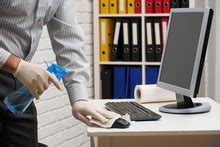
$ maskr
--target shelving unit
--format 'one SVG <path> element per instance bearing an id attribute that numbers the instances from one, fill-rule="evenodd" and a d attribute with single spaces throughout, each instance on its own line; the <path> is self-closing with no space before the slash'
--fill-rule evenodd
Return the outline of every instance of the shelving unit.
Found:
<path id="1" fill-rule="evenodd" d="M 146 62 L 145 57 L 145 31 L 140 31 L 143 33 L 141 34 L 142 40 L 142 61 L 140 62 L 127 62 L 119 61 L 113 62 L 115 61 L 105 62 L 100 62 L 99 41 L 99 19 L 102 18 L 107 18 L 126 17 L 137 17 L 141 18 L 141 30 L 145 30 L 145 24 L 144 24 L 146 16 L 147 17 L 167 17 L 170 15 L 168 14 L 163 14 L 165 13 L 157 14 L 146 14 L 145 11 L 145 7 L 143 7 L 145 4 L 145 0 L 142 0 L 142 13 L 140 14 L 99 14 L 99 1 L 94 1 L 94 12 L 93 10 L 94 16 L 94 61 L 94 82 L 95 80 L 94 93 L 96 99 L 102 98 L 101 97 L 101 87 L 100 76 L 101 68 L 102 66 L 115 65 L 137 66 L 141 66 L 142 70 L 142 84 L 145 84 L 145 70 L 146 66 L 151 65 L 160 65 L 160 62 Z"/>
<path id="2" fill-rule="evenodd" d="M 160 64 L 160 62 L 146 62 L 145 55 L 145 29 L 145 18 L 148 17 L 169 17 L 169 14 L 163 13 L 159 14 L 159 13 L 150 14 L 146 14 L 145 11 L 145 0 L 142 0 L 142 13 L 140 14 L 99 14 L 99 0 L 95 0 L 97 1 L 93 1 L 93 12 L 94 18 L 93 16 L 94 22 L 94 84 L 95 82 L 94 89 L 94 93 L 95 99 L 97 99 L 101 98 L 101 83 L 100 76 L 101 70 L 103 66 L 119 65 L 134 66 L 141 66 L 142 70 L 142 84 L 145 84 L 145 72 L 146 66 L 154 65 L 155 66 L 159 66 Z M 126 62 L 120 61 L 100 62 L 100 51 L 99 53 L 100 45 L 99 40 L 100 36 L 99 29 L 99 19 L 102 18 L 115 18 L 118 17 L 136 17 L 141 18 L 141 34 L 142 42 L 141 46 L 142 50 L 142 61 L 138 62 Z"/>

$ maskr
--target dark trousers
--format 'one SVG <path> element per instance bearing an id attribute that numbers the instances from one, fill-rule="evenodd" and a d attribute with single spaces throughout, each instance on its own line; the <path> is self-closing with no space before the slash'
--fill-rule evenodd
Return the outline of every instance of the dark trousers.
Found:
<path id="1" fill-rule="evenodd" d="M 29 106 L 25 112 L 25 113 L 20 116 L 15 115 L 5 108 L 2 104 L 3 99 L 10 93 L 22 86 L 22 84 L 11 75 L 6 72 L 0 70 L 0 147 L 38 147 L 37 128 L 37 114 L 35 105 L 33 103 Z"/>

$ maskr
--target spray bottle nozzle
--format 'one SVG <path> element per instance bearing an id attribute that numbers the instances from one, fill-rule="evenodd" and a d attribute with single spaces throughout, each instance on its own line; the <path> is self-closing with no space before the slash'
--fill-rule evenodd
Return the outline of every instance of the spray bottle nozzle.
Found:
<path id="1" fill-rule="evenodd" d="M 47 70 L 51 73 L 55 75 L 58 80 L 59 80 L 63 77 L 62 76 L 69 74 L 69 70 L 66 69 L 58 65 L 53 63 L 49 66 L 48 62 L 44 61 L 45 62 L 47 66 Z"/>

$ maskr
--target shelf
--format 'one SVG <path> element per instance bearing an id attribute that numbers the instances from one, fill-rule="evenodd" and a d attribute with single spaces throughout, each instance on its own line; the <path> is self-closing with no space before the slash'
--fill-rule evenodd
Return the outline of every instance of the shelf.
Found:
<path id="1" fill-rule="evenodd" d="M 147 66 L 148 65 L 161 65 L 161 62 L 146 62 L 143 64 Z"/>
<path id="2" fill-rule="evenodd" d="M 142 62 L 126 62 L 120 61 L 122 62 L 115 61 L 117 62 L 101 62 L 98 64 L 103 65 L 142 65 Z"/>
<path id="3" fill-rule="evenodd" d="M 100 65 L 143 65 L 143 64 L 147 66 L 148 65 L 161 65 L 161 63 L 159 62 L 143 62 L 145 63 L 141 62 L 125 62 L 121 61 L 117 62 L 119 61 L 114 62 L 113 60 L 113 62 L 111 61 L 109 62 L 99 62 Z"/>
<path id="4" fill-rule="evenodd" d="M 167 13 L 154 13 L 152 14 L 99 14 L 99 17 L 143 17 L 141 16 L 150 17 L 167 17 L 171 14 Z"/>
<path id="5" fill-rule="evenodd" d="M 149 17 L 169 17 L 171 15 L 168 13 L 154 13 L 152 14 L 145 14 L 142 16 Z"/>
<path id="6" fill-rule="evenodd" d="M 99 17 L 140 17 L 143 15 L 141 14 L 99 14 Z"/>

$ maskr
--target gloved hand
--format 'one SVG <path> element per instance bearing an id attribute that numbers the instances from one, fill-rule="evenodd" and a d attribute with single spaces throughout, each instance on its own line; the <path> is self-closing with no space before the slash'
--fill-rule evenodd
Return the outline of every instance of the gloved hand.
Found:
<path id="1" fill-rule="evenodd" d="M 40 95 L 48 88 L 51 83 L 53 83 L 59 90 L 63 90 L 63 88 L 60 83 L 56 78 L 55 76 L 50 73 L 45 69 L 39 65 L 27 62 L 23 60 L 21 60 L 16 70 L 13 74 L 18 80 L 28 88 L 34 97 L 38 100 Z"/>
<path id="2" fill-rule="evenodd" d="M 72 112 L 74 117 L 79 120 L 90 126 L 93 125 L 90 122 L 90 120 L 91 116 L 92 117 L 104 123 L 105 122 L 112 118 L 116 116 L 118 116 L 119 115 L 115 113 L 104 109 L 98 108 L 92 106 L 86 101 L 77 101 L 72 104 Z M 90 118 L 89 118 L 88 116 L 90 116 Z"/>

